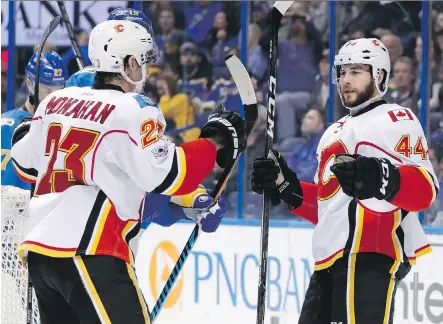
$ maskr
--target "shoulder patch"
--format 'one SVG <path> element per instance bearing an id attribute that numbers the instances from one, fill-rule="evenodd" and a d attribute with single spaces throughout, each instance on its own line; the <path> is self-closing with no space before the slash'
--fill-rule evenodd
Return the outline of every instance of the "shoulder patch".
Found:
<path id="1" fill-rule="evenodd" d="M 1 120 L 2 118 L 1 124 L 2 126 L 6 125 L 7 126 L 13 126 L 19 123 L 25 117 L 32 116 L 28 111 L 15 108 L 17 109 L 10 110 L 6 112 L 1 115 Z"/>
<path id="2" fill-rule="evenodd" d="M 405 109 L 396 109 L 388 111 L 388 113 L 390 117 L 393 122 L 397 122 L 407 120 L 414 120 L 412 115 L 409 110 Z"/>
<path id="3" fill-rule="evenodd" d="M 14 120 L 13 118 L 4 118 L 2 117 L 1 121 L 1 125 L 13 126 L 15 121 Z"/>
<path id="4" fill-rule="evenodd" d="M 139 94 L 135 95 L 133 97 L 137 102 L 139 104 L 140 108 L 143 108 L 147 106 L 156 107 L 158 110 L 158 105 L 152 99 L 145 95 Z"/>

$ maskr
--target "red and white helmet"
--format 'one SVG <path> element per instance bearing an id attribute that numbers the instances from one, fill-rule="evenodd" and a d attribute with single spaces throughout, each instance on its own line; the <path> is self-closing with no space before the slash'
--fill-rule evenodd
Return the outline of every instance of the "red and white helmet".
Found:
<path id="1" fill-rule="evenodd" d="M 150 63 L 155 63 L 159 56 L 159 51 L 152 37 L 144 27 L 132 21 L 119 21 L 109 20 L 96 25 L 92 31 L 89 38 L 88 55 L 96 71 L 105 72 L 120 73 L 126 81 L 136 86 L 135 92 L 141 92 L 146 76 L 146 65 Z M 141 66 L 143 75 L 141 80 L 137 81 L 132 81 L 125 72 L 124 65 L 124 59 L 128 56 L 134 56 L 138 64 Z"/>
<path id="2" fill-rule="evenodd" d="M 389 78 L 391 67 L 389 53 L 385 45 L 379 40 L 375 38 L 361 38 L 359 39 L 351 40 L 341 47 L 338 54 L 334 57 L 334 70 L 335 72 L 334 81 L 337 85 L 340 97 L 344 106 L 349 109 L 357 109 L 384 96 L 388 88 Z M 363 103 L 357 107 L 348 107 L 344 104 L 339 84 L 340 72 L 341 65 L 346 65 L 349 64 L 364 64 L 370 66 L 372 75 L 376 85 L 378 93 L 379 94 L 367 102 Z M 384 77 L 380 84 L 380 77 L 381 71 L 384 71 Z"/>

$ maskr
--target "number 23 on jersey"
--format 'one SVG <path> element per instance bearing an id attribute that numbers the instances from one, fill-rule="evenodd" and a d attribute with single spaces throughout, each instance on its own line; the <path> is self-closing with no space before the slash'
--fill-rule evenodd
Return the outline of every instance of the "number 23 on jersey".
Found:
<path id="1" fill-rule="evenodd" d="M 160 138 L 159 134 L 164 131 L 164 125 L 156 120 L 152 119 L 148 119 L 141 124 L 140 131 L 140 135 L 142 135 L 141 144 L 142 144 L 142 148 L 145 148 L 150 145 L 158 141 Z"/>
<path id="2" fill-rule="evenodd" d="M 54 123 L 49 125 L 47 133 L 45 155 L 50 157 L 46 171 L 39 182 L 35 192 L 36 196 L 49 193 L 62 192 L 73 185 L 86 184 L 85 175 L 85 169 L 84 158 L 91 150 L 95 145 L 100 133 L 93 130 L 71 127 L 63 138 L 61 138 L 63 129 L 62 125 L 58 123 Z M 59 152 L 66 153 L 64 160 L 64 169 L 53 169 Z"/>
<path id="3" fill-rule="evenodd" d="M 84 157 L 93 149 L 101 132 L 81 128 L 71 127 L 62 139 L 63 127 L 60 123 L 53 123 L 48 126 L 45 150 L 45 155 L 49 157 L 48 165 L 46 170 L 38 184 L 35 193 L 36 196 L 44 194 L 62 192 L 70 187 L 74 185 L 86 185 Z M 142 149 L 158 141 L 160 137 L 157 135 L 164 130 L 164 125 L 152 119 L 143 122 L 140 129 Z M 64 162 L 64 167 L 61 169 L 54 168 L 59 152 L 65 153 Z"/>

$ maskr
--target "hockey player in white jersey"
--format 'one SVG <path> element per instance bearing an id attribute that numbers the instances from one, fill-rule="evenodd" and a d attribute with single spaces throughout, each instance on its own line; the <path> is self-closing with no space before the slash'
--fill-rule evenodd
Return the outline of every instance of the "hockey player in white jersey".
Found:
<path id="1" fill-rule="evenodd" d="M 30 216 L 28 232 L 20 249 L 21 256 L 27 257 L 29 273 L 37 295 L 42 323 L 149 323 L 149 315 L 133 270 L 133 255 L 129 242 L 138 233 L 145 192 L 152 192 L 167 195 L 183 195 L 192 193 L 212 170 L 216 161 L 223 168 L 245 149 L 245 122 L 239 115 L 231 112 L 215 113 L 203 127 L 199 139 L 178 147 L 163 138 L 165 119 L 155 103 L 145 96 L 139 94 L 143 86 L 147 64 L 157 59 L 153 52 L 153 40 L 145 28 L 131 21 L 106 21 L 94 27 L 90 36 L 88 54 L 97 72 L 94 87 L 71 87 L 52 93 L 38 107 L 29 131 L 21 140 L 15 141 L 20 135 L 20 125 L 13 137 L 12 155 L 15 166 L 37 183 L 35 193 L 30 203 Z M 39 177 L 33 179 L 36 171 Z"/>
<path id="2" fill-rule="evenodd" d="M 300 182 L 277 151 L 273 151 L 268 158 L 259 158 L 254 161 L 252 177 L 252 190 L 259 193 L 268 190 L 274 205 L 285 201 L 293 213 L 316 224 L 313 236 L 313 249 L 315 267 L 301 312 L 299 323 L 304 324 L 330 323 L 365 324 L 393 323 L 394 298 L 397 285 L 409 271 L 416 258 L 431 250 L 416 213 L 427 208 L 434 201 L 438 187 L 438 183 L 428 156 L 428 146 L 420 122 L 409 108 L 387 103 L 382 98 L 386 91 L 391 67 L 387 48 L 379 40 L 362 38 L 347 42 L 335 57 L 333 74 L 342 103 L 351 113 L 328 127 L 317 148 L 318 168 L 314 184 Z"/>
<path id="3" fill-rule="evenodd" d="M 198 191 L 190 195 L 196 199 L 190 199 L 189 202 L 194 202 L 191 204 L 175 204 L 174 202 L 182 202 L 187 199 L 172 200 L 172 203 L 168 197 L 154 197 L 158 194 L 149 193 L 150 201 L 148 208 L 144 208 L 144 214 L 148 210 L 156 210 L 170 211 L 170 213 L 154 213 L 158 216 L 151 220 L 156 224 L 165 226 L 165 224 L 170 222 L 171 218 L 169 216 L 173 215 L 174 220 L 178 221 L 179 219 L 186 218 L 185 211 L 188 213 L 189 207 L 194 208 L 194 212 L 201 211 L 208 216 L 202 220 L 205 223 L 210 223 L 214 225 L 210 230 L 215 230 L 218 226 L 222 216 L 225 214 L 226 209 L 220 206 L 225 206 L 224 198 L 220 197 L 218 201 L 218 209 L 213 206 L 209 212 L 206 207 L 213 205 L 213 201 L 207 192 L 203 193 L 200 187 Z M 123 20 L 135 22 L 146 29 L 154 39 L 152 24 L 143 12 L 129 8 L 117 8 L 112 11 L 106 20 Z M 74 74 L 70 77 L 66 83 L 66 87 L 76 86 L 81 87 L 90 87 L 94 86 L 96 73 L 94 66 L 88 66 Z M 150 212 L 141 218 L 148 223 L 153 213 Z M 158 47 L 153 50 L 158 52 Z M 161 216 L 165 217 L 164 221 Z M 146 199 L 145 205 L 148 203 Z"/>
<path id="4" fill-rule="evenodd" d="M 107 20 L 112 20 L 121 21 L 121 20 L 134 22 L 145 28 L 151 36 L 152 39 L 154 39 L 154 35 L 153 31 L 152 24 L 146 16 L 142 11 L 130 8 L 116 8 L 108 16 Z M 93 86 L 95 82 L 95 70 L 94 66 L 88 66 L 70 76 L 66 83 L 65 87 L 77 86 L 81 87 L 88 86 Z M 154 48 L 153 51 L 158 51 L 158 48 Z"/>

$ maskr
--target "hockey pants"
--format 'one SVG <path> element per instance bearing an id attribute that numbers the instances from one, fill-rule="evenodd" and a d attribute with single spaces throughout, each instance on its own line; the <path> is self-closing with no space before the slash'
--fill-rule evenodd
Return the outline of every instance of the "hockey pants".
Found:
<path id="1" fill-rule="evenodd" d="M 299 324 L 329 324 L 333 323 L 342 324 L 393 324 L 394 300 L 398 284 L 407 274 L 411 267 L 408 263 L 400 263 L 382 254 L 374 253 L 357 253 L 359 254 L 346 255 L 335 262 L 333 266 L 326 269 L 316 271 L 312 274 L 300 315 Z"/>
<path id="2" fill-rule="evenodd" d="M 31 281 L 36 293 L 40 314 L 41 324 L 71 324 L 75 323 L 90 324 L 110 323 L 115 324 L 143 324 L 150 323 L 148 309 L 136 279 L 133 268 L 122 260 L 111 256 L 76 256 L 72 258 L 56 258 L 30 252 L 28 256 L 28 267 Z"/>

